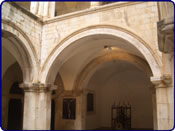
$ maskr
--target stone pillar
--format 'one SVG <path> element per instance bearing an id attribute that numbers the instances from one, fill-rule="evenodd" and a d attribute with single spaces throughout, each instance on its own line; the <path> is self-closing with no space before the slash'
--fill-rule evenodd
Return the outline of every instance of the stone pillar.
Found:
<path id="1" fill-rule="evenodd" d="M 51 109 L 51 90 L 56 89 L 56 87 L 48 84 L 34 83 L 28 83 L 30 84 L 22 83 L 24 84 L 20 84 L 20 87 L 24 89 L 25 94 L 24 95 L 24 105 L 23 124 L 23 130 L 48 130 L 50 129 Z"/>
<path id="2" fill-rule="evenodd" d="M 169 130 L 173 128 L 171 125 L 171 115 L 173 115 L 174 116 L 170 110 L 173 110 L 171 109 L 170 108 L 171 102 L 169 100 L 174 98 L 170 98 L 169 95 L 169 89 L 170 91 L 173 87 L 172 86 L 171 77 L 169 76 L 166 76 L 158 78 L 152 77 L 151 80 L 152 82 L 155 86 L 155 94 L 156 104 L 154 106 L 156 110 L 156 114 L 154 114 L 154 128 L 158 128 L 155 130 Z M 156 117 L 158 118 L 155 118 Z"/>
<path id="3" fill-rule="evenodd" d="M 30 11 L 34 14 L 40 17 L 41 18 L 45 19 L 48 18 L 53 18 L 55 14 L 55 2 L 31 2 L 31 4 Z"/>
<path id="4" fill-rule="evenodd" d="M 100 2 L 94 2 L 94 1 L 90 3 L 91 5 L 91 9 L 92 7 L 96 7 L 100 6 Z"/>

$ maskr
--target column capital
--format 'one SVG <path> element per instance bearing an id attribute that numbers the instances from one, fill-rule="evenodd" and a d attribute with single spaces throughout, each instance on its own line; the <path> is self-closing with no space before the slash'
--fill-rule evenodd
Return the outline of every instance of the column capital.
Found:
<path id="1" fill-rule="evenodd" d="M 58 89 L 57 88 L 57 86 L 55 85 L 50 84 L 38 83 L 21 83 L 23 84 L 19 84 L 19 87 L 24 89 L 25 92 L 48 92 L 54 90 Z"/>
<path id="2" fill-rule="evenodd" d="M 163 88 L 172 86 L 172 77 L 169 75 L 165 75 L 167 76 L 155 77 L 151 77 L 151 81 L 155 86 L 155 88 Z"/>

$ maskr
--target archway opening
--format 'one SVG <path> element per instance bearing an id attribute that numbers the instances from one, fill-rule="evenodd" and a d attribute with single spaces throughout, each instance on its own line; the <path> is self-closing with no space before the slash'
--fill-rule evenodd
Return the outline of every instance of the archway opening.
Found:
<path id="1" fill-rule="evenodd" d="M 10 99 L 8 107 L 9 107 L 8 114 L 8 125 L 7 129 L 10 130 L 22 130 L 22 111 L 23 113 L 22 108 L 22 103 L 20 99 Z"/>
<path id="2" fill-rule="evenodd" d="M 85 89 L 84 90 L 84 103 L 87 103 L 84 105 L 85 125 L 85 129 L 90 130 L 96 129 L 101 130 L 111 130 L 113 129 L 118 130 L 122 129 L 137 130 L 153 130 L 153 118 L 152 95 L 152 85 L 147 74 L 132 64 L 124 61 L 117 60 L 113 60 L 102 65 L 93 73 L 89 79 L 83 80 L 88 85 L 84 85 Z M 124 113 L 127 111 L 131 111 L 131 114 Z M 128 110 L 125 109 L 130 107 L 130 109 Z"/>
<path id="3" fill-rule="evenodd" d="M 49 129 L 54 130 L 55 128 L 55 100 L 52 99 L 51 104 L 51 128 Z"/>
<path id="4" fill-rule="evenodd" d="M 22 130 L 22 125 L 23 121 L 22 123 L 23 117 L 23 91 L 22 89 L 18 87 L 19 83 L 20 82 L 14 82 L 12 86 L 9 93 L 10 93 L 10 98 L 8 106 L 8 122 L 7 129 L 10 130 Z"/>

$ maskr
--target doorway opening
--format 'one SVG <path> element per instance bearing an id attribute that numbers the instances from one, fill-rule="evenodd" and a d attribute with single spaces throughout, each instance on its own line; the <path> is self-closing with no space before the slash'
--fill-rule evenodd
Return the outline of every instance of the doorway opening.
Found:
<path id="1" fill-rule="evenodd" d="M 8 105 L 8 118 L 7 129 L 10 130 L 22 130 L 23 112 L 23 90 L 20 88 L 19 88 L 18 84 L 19 86 L 19 82 L 15 82 L 12 86 L 10 90 L 10 99 Z"/>
<path id="2" fill-rule="evenodd" d="M 129 130 L 153 130 L 153 118 L 152 95 L 152 84 L 150 81 L 148 76 L 142 71 L 132 64 L 122 61 L 116 60 L 118 61 L 114 61 L 106 63 L 102 65 L 94 72 L 92 76 L 87 82 L 88 83 L 85 88 L 85 103 L 86 101 L 85 110 L 85 129 L 90 130 L 121 130 L 125 129 L 130 126 Z M 130 123 L 123 119 L 121 119 L 126 117 L 124 116 L 119 120 L 113 123 L 112 118 L 112 109 L 114 106 L 117 107 L 129 107 L 131 108 L 130 118 Z M 116 114 L 114 114 L 118 112 L 113 112 L 113 118 L 118 119 Z M 115 124 L 115 126 L 112 125 Z"/>

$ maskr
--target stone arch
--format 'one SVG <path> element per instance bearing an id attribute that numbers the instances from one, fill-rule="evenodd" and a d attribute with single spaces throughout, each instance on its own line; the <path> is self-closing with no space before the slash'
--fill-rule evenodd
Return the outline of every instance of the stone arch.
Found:
<path id="1" fill-rule="evenodd" d="M 5 74 L 2 80 L 2 112 L 3 110 L 2 119 L 2 127 L 5 129 L 7 129 L 8 115 L 8 105 L 10 98 L 10 89 L 14 82 L 22 82 L 23 80 L 22 71 L 18 63 L 17 62 L 15 63 L 9 67 L 5 73 Z"/>
<path id="2" fill-rule="evenodd" d="M 81 70 L 80 71 L 77 76 L 73 87 L 73 91 L 76 93 L 83 91 L 83 85 L 86 85 L 89 81 L 89 80 L 96 71 L 98 69 L 105 63 L 113 61 L 124 61 L 131 64 L 135 66 L 142 71 L 149 77 L 153 76 L 150 68 L 147 62 L 141 58 L 137 57 L 139 56 L 132 55 L 128 53 L 121 51 L 115 51 L 117 52 L 108 53 L 110 54 L 105 54 L 96 58 L 91 61 Z"/>
<path id="3" fill-rule="evenodd" d="M 22 70 L 23 74 L 23 81 L 26 82 L 36 82 L 38 78 L 38 67 L 37 62 L 38 64 L 38 59 L 36 53 L 36 52 L 30 40 L 20 28 L 13 23 L 7 20 L 2 20 L 2 36 L 10 41 L 11 38 L 13 38 L 14 41 L 11 40 L 14 44 L 11 44 L 9 48 L 8 44 L 2 44 L 15 58 L 19 64 Z"/>
<path id="4" fill-rule="evenodd" d="M 98 26 L 93 26 L 82 29 L 75 32 L 70 35 L 60 42 L 51 53 L 45 62 L 41 71 L 41 75 L 40 78 L 41 82 L 46 82 L 48 77 L 49 77 L 49 72 L 50 72 L 53 65 L 56 60 L 63 51 L 74 42 L 79 40 L 88 36 L 92 36 L 97 34 L 108 35 L 109 35 L 123 39 L 127 41 L 139 51 L 140 51 L 143 56 L 144 56 L 150 67 L 153 75 L 155 77 L 159 77 L 161 76 L 161 72 L 160 67 L 161 69 L 162 64 L 159 57 L 152 49 L 147 43 L 138 36 L 129 31 L 122 28 L 113 26 L 105 25 L 96 25 Z"/>

